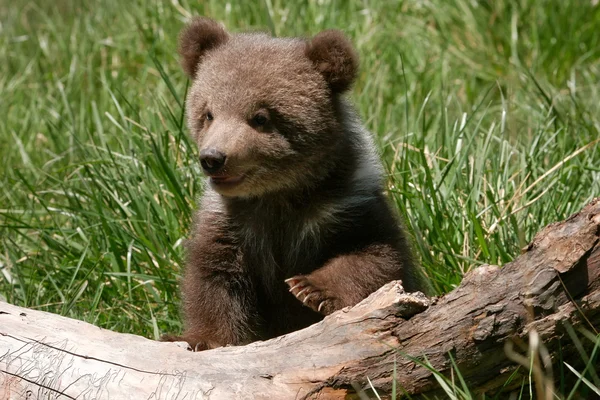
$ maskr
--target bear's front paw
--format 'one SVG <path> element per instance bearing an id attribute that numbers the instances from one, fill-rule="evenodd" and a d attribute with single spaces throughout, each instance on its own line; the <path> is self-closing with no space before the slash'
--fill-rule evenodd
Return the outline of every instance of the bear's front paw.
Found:
<path id="1" fill-rule="evenodd" d="M 289 291 L 299 300 L 305 305 L 309 307 L 315 311 L 324 315 L 328 315 L 341 308 L 337 299 L 329 294 L 327 291 L 315 285 L 311 280 L 309 276 L 303 275 L 298 275 L 285 280 L 290 288 Z"/>

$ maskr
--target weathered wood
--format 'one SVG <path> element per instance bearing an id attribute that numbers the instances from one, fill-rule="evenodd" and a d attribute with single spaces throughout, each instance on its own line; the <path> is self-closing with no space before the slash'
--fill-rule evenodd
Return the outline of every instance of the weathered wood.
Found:
<path id="1" fill-rule="evenodd" d="M 468 273 L 458 288 L 428 307 L 428 300 L 417 294 L 405 294 L 398 282 L 390 283 L 353 308 L 345 309 L 306 329 L 278 338 L 241 347 L 228 347 L 193 354 L 177 344 L 156 342 L 141 337 L 107 331 L 80 321 L 0 303 L 0 400 L 11 398 L 48 399 L 90 398 L 215 399 L 251 398 L 264 399 L 341 399 L 368 385 L 367 376 L 381 396 L 390 391 L 394 364 L 399 386 L 411 394 L 436 393 L 440 389 L 431 373 L 412 360 L 427 360 L 437 370 L 449 375 L 452 356 L 472 389 L 489 392 L 499 388 L 517 366 L 505 356 L 505 343 L 518 337 L 525 341 L 534 329 L 544 341 L 551 355 L 555 354 L 558 340 L 565 336 L 565 323 L 595 331 L 600 325 L 600 199 L 596 199 L 579 213 L 562 222 L 545 227 L 517 259 L 501 268 L 490 266 L 480 267 Z"/>

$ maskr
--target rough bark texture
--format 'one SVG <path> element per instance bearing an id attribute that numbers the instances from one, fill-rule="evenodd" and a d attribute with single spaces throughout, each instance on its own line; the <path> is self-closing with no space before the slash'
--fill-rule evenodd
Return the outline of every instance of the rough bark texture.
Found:
<path id="1" fill-rule="evenodd" d="M 390 283 L 355 307 L 343 310 L 308 328 L 282 337 L 241 347 L 228 347 L 194 354 L 173 343 L 160 343 L 132 335 L 110 332 L 80 321 L 0 303 L 0 400 L 17 398 L 40 399 L 134 398 L 139 399 L 222 399 L 245 398 L 270 399 L 343 399 L 368 386 L 367 376 L 381 395 L 389 393 L 395 364 L 398 384 L 408 393 L 435 395 L 440 389 L 430 371 L 411 360 L 426 360 L 439 371 L 450 375 L 453 358 L 471 389 L 490 392 L 498 390 L 516 369 L 516 364 L 506 357 L 505 343 L 520 339 L 526 342 L 532 330 L 539 334 L 553 357 L 557 354 L 559 340 L 565 337 L 567 325 L 597 330 L 600 324 L 600 199 L 596 199 L 579 213 L 562 222 L 545 227 L 517 259 L 501 268 L 486 266 L 478 268 L 466 275 L 460 287 L 430 305 L 424 296 L 403 293 L 399 282 Z M 578 357 L 577 353 L 563 348 L 563 357 Z M 516 375 L 528 373 L 522 368 Z"/>

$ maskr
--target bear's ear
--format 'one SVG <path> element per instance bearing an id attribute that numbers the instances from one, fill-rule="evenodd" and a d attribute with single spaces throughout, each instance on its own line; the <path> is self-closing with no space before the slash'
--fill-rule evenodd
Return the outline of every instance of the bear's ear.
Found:
<path id="1" fill-rule="evenodd" d="M 181 64 L 185 73 L 193 79 L 203 56 L 209 51 L 223 44 L 229 39 L 229 35 L 221 25 L 214 20 L 204 17 L 195 17 L 181 32 L 179 36 L 179 47 L 178 51 L 181 58 Z"/>
<path id="2" fill-rule="evenodd" d="M 349 89 L 357 75 L 358 67 L 358 56 L 351 43 L 344 35 L 343 33 L 337 30 L 326 30 L 316 35 L 307 43 L 306 52 L 307 57 L 313 62 L 318 71 L 322 74 L 334 93 L 340 93 Z"/>

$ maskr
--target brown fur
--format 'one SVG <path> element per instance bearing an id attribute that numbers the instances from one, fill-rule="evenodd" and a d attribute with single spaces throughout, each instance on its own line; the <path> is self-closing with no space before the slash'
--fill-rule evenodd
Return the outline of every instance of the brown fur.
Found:
<path id="1" fill-rule="evenodd" d="M 341 308 L 355 304 L 390 280 L 401 279 L 408 291 L 425 289 L 419 268 L 414 264 L 406 237 L 384 195 L 381 168 L 370 137 L 342 95 L 351 85 L 357 73 L 357 54 L 339 31 L 326 31 L 309 40 L 273 38 L 264 34 L 228 34 L 211 20 L 198 17 L 181 34 L 182 63 L 193 82 L 187 101 L 188 125 L 199 146 L 202 166 L 210 177 L 188 246 L 188 262 L 182 282 L 183 308 L 186 325 L 182 338 L 167 336 L 166 340 L 184 339 L 199 350 L 230 344 L 238 345 L 276 336 L 302 328 Z"/>
<path id="2" fill-rule="evenodd" d="M 345 38 L 341 32 L 334 30 L 327 30 L 318 34 L 307 44 L 306 51 L 306 55 L 315 65 L 321 74 L 323 74 L 333 91 L 342 92 L 348 90 L 353 82 L 356 76 L 358 68 L 358 57 L 350 42 Z"/>
<path id="3" fill-rule="evenodd" d="M 227 41 L 229 37 L 228 33 L 215 21 L 205 18 L 196 18 L 181 32 L 179 40 L 179 54 L 181 55 L 182 67 L 185 73 L 192 78 L 194 77 L 201 59 L 203 55 L 213 48 L 219 46 Z"/>

